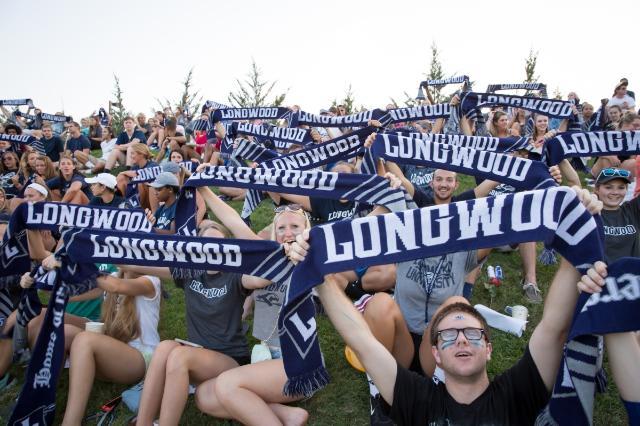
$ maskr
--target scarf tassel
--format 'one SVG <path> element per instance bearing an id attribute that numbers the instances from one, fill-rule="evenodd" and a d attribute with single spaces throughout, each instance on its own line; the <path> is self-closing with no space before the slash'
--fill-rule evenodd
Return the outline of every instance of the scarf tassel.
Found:
<path id="1" fill-rule="evenodd" d="M 283 392 L 285 396 L 302 396 L 306 398 L 310 397 L 317 391 L 323 388 L 329 383 L 330 379 L 329 373 L 324 366 L 320 366 L 319 368 L 294 377 L 289 378 L 284 387 Z"/>
<path id="2" fill-rule="evenodd" d="M 557 263 L 557 257 L 555 251 L 552 249 L 545 247 L 542 251 L 538 258 L 539 262 L 543 265 L 549 266 Z"/>

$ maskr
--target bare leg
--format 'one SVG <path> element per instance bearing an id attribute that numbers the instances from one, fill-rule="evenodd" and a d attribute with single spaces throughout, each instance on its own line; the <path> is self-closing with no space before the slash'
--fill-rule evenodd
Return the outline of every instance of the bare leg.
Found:
<path id="1" fill-rule="evenodd" d="M 166 340 L 159 344 L 154 352 L 152 359 L 145 377 L 143 389 L 140 401 L 137 420 L 137 424 L 142 425 L 150 425 L 157 416 L 159 412 L 164 390 L 167 359 L 172 351 L 181 345 L 173 340 Z"/>
<path id="2" fill-rule="evenodd" d="M 71 348 L 71 366 L 69 376 L 69 389 L 63 425 L 79 425 L 82 421 L 93 384 L 96 375 L 101 378 L 115 383 L 130 384 L 139 380 L 144 376 L 145 370 L 144 360 L 140 352 L 126 344 L 108 336 L 90 332 L 80 332 L 75 338 Z"/>
<path id="3" fill-rule="evenodd" d="M 631 402 L 640 402 L 640 365 L 638 361 L 640 358 L 640 345 L 633 332 L 627 332 L 625 333 L 617 333 L 605 335 L 605 343 L 614 380 L 623 400 Z"/>
<path id="4" fill-rule="evenodd" d="M 160 412 L 160 424 L 167 425 L 177 425 L 180 419 L 187 401 L 190 380 L 197 383 L 216 377 L 223 372 L 238 366 L 237 362 L 224 354 L 210 350 L 185 346 L 181 346 L 172 350 L 167 360 L 164 392 Z"/>
<path id="5" fill-rule="evenodd" d="M 219 400 L 230 415 L 239 422 L 249 425 L 300 425 L 306 423 L 308 414 L 305 410 L 299 408 L 280 405 L 300 399 L 284 396 L 282 391 L 287 379 L 282 360 L 268 360 L 255 364 L 247 365 L 230 370 L 220 375 L 215 384 L 215 390 Z M 274 408 L 274 403 L 279 405 Z"/>
<path id="6" fill-rule="evenodd" d="M 398 306 L 392 298 L 387 293 L 376 293 L 368 303 L 364 312 L 364 318 L 377 340 L 382 343 L 398 362 L 403 367 L 408 368 L 412 361 L 414 353 L 413 341 L 410 335 L 402 314 Z"/>
<path id="7" fill-rule="evenodd" d="M 431 324 L 429 323 L 425 330 L 419 350 L 420 363 L 424 372 L 428 377 L 432 377 L 434 373 L 436 365 L 436 362 L 431 350 L 430 334 L 431 330 Z M 434 316 L 445 307 L 454 303 L 462 303 L 469 304 L 468 300 L 461 296 L 452 296 L 444 301 L 436 311 Z"/>
<path id="8" fill-rule="evenodd" d="M 537 283 L 536 268 L 536 242 L 528 242 L 526 243 L 522 243 L 519 245 L 519 249 L 523 264 L 523 268 L 525 276 L 525 282 Z"/>
<path id="9" fill-rule="evenodd" d="M 219 187 L 219 189 L 220 193 L 229 197 L 232 198 L 233 201 L 237 201 L 242 200 L 245 198 L 246 190 L 241 188 L 221 187 Z"/>
<path id="10" fill-rule="evenodd" d="M 12 349 L 12 339 L 0 339 L 0 377 L 4 376 L 4 375 L 9 369 L 11 365 L 13 352 Z"/>

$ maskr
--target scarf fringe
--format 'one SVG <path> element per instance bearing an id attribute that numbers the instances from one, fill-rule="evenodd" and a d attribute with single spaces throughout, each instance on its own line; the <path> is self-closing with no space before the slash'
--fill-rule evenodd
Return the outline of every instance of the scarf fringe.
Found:
<path id="1" fill-rule="evenodd" d="M 547 248 L 545 247 L 542 251 L 538 258 L 539 262 L 543 265 L 549 266 L 552 265 L 557 264 L 558 260 L 555 252 L 553 249 Z"/>
<path id="2" fill-rule="evenodd" d="M 324 387 L 329 383 L 330 379 L 329 373 L 324 366 L 320 366 L 319 368 L 294 377 L 290 377 L 287 381 L 282 392 L 286 396 L 302 396 L 306 398 L 311 397 L 316 392 Z"/>

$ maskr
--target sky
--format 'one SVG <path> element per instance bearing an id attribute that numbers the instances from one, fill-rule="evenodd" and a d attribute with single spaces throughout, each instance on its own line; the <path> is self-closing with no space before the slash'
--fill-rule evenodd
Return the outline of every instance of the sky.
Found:
<path id="1" fill-rule="evenodd" d="M 551 94 L 557 89 L 565 96 L 571 90 L 591 104 L 611 95 L 621 76 L 629 79 L 629 88 L 640 94 L 640 57 L 634 30 L 640 2 L 623 0 L 614 2 L 570 1 L 403 1 L 236 1 L 157 0 L 61 1 L 31 0 L 0 4 L 0 37 L 4 41 L 0 75 L 0 99 L 29 98 L 47 114 L 62 110 L 76 118 L 86 116 L 113 100 L 114 74 L 119 77 L 126 109 L 137 114 L 159 108 L 155 98 L 177 100 L 189 68 L 194 70 L 194 87 L 207 99 L 227 104 L 228 93 L 237 89 L 236 79 L 245 79 L 254 59 L 266 80 L 277 82 L 272 96 L 287 91 L 285 105 L 299 104 L 304 111 L 315 112 L 342 98 L 350 84 L 358 106 L 383 108 L 391 99 L 405 100 L 404 91 L 413 97 L 431 62 L 431 44 L 436 43 L 445 75 L 469 75 L 476 91 L 484 91 L 489 83 L 520 83 L 525 77 L 524 64 L 530 50 L 538 52 L 537 74 Z"/>

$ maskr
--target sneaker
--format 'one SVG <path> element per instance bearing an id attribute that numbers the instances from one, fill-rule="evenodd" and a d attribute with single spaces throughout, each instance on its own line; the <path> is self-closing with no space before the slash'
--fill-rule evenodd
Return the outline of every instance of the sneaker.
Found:
<path id="1" fill-rule="evenodd" d="M 543 298 L 541 292 L 536 283 L 529 282 L 525 283 L 524 278 L 521 282 L 524 293 L 525 298 L 528 302 L 537 304 L 542 302 Z"/>
<path id="2" fill-rule="evenodd" d="M 95 165 L 93 162 L 89 161 L 88 160 L 85 164 L 86 168 L 91 169 L 92 169 L 96 166 Z"/>

